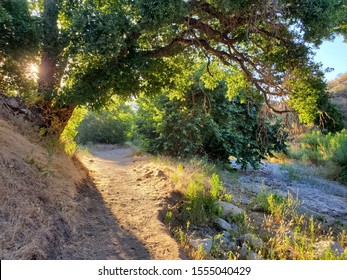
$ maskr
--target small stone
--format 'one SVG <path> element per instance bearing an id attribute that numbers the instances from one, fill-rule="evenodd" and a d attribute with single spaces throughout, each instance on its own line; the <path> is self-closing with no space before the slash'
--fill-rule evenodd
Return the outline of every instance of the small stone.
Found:
<path id="1" fill-rule="evenodd" d="M 321 241 L 317 243 L 316 243 L 314 247 L 315 247 L 314 255 L 317 257 L 323 256 L 326 251 L 329 250 L 330 250 L 336 254 L 336 256 L 341 256 L 344 252 L 344 248 L 338 243 L 334 241 Z"/>
<path id="2" fill-rule="evenodd" d="M 247 244 L 251 247 L 253 247 L 256 251 L 260 251 L 263 245 L 263 241 L 258 237 L 250 233 L 249 233 L 242 236 L 241 237 L 241 241 L 245 242 Z"/>
<path id="3" fill-rule="evenodd" d="M 231 225 L 226 221 L 220 218 L 216 218 L 215 221 L 216 225 L 222 229 L 226 231 L 229 231 L 231 229 Z"/>
<path id="4" fill-rule="evenodd" d="M 229 239 L 223 236 L 221 236 L 220 239 L 222 244 L 227 244 L 231 241 Z"/>
<path id="5" fill-rule="evenodd" d="M 237 248 L 237 246 L 235 242 L 230 242 L 232 241 L 225 239 L 223 236 L 222 241 L 220 245 L 222 250 L 223 249 L 225 251 L 235 251 Z"/>
<path id="6" fill-rule="evenodd" d="M 151 177 L 153 175 L 153 171 L 149 171 L 145 173 L 144 177 L 147 178 Z"/>
<path id="7" fill-rule="evenodd" d="M 247 259 L 248 254 L 249 250 L 248 250 L 247 246 L 242 246 L 240 250 L 239 251 L 240 259 L 245 260 Z"/>
<path id="8" fill-rule="evenodd" d="M 19 109 L 19 104 L 16 99 L 12 98 L 10 98 L 6 103 L 10 108 L 15 109 Z"/>
<path id="9" fill-rule="evenodd" d="M 257 204 L 252 207 L 252 211 L 257 212 L 263 212 L 264 210 L 262 206 Z"/>
<path id="10" fill-rule="evenodd" d="M 165 173 L 161 170 L 157 170 L 154 175 L 157 177 L 165 177 Z"/>
<path id="11" fill-rule="evenodd" d="M 217 206 L 222 208 L 222 216 L 225 217 L 229 216 L 230 214 L 234 215 L 238 215 L 243 213 L 243 210 L 232 204 L 227 202 L 221 201 L 220 200 L 217 204 Z"/>
<path id="12" fill-rule="evenodd" d="M 24 114 L 27 115 L 29 115 L 31 113 L 30 110 L 24 108 L 20 108 L 19 111 Z"/>
<path id="13" fill-rule="evenodd" d="M 251 250 L 251 252 L 249 254 L 248 259 L 251 260 L 263 260 L 263 258 L 258 254 Z"/>
<path id="14" fill-rule="evenodd" d="M 242 204 L 248 205 L 250 202 L 251 201 L 247 198 L 241 198 L 240 201 Z"/>
<path id="15" fill-rule="evenodd" d="M 235 251 L 237 249 L 237 245 L 236 242 L 230 242 L 229 245 L 230 250 Z"/>
<path id="16" fill-rule="evenodd" d="M 231 237 L 231 234 L 227 231 L 223 231 L 223 236 L 228 239 L 232 238 Z"/>
<path id="17" fill-rule="evenodd" d="M 199 247 L 202 246 L 202 247 L 207 254 L 209 254 L 211 250 L 212 246 L 212 240 L 207 238 L 203 239 L 192 239 L 191 242 L 192 246 L 197 250 L 199 250 Z"/>
<path id="18" fill-rule="evenodd" d="M 231 229 L 236 232 L 240 231 L 239 230 L 239 227 L 235 224 L 231 224 Z"/>

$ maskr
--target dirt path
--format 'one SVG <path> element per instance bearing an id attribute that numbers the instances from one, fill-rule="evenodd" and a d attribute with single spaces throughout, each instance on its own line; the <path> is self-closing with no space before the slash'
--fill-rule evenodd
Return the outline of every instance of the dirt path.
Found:
<path id="1" fill-rule="evenodd" d="M 169 193 L 169 188 L 165 174 L 144 157 L 132 157 L 133 147 L 120 147 L 109 145 L 99 145 L 92 148 L 89 155 L 80 155 L 80 160 L 90 172 L 98 191 L 101 195 L 106 206 L 117 222 L 121 236 L 118 248 L 107 257 L 109 259 L 124 259 L 124 253 L 120 246 L 127 248 L 132 248 L 133 255 L 130 258 L 137 259 L 187 259 L 186 255 L 179 247 L 176 241 L 172 238 L 164 225 L 160 220 L 159 215 L 165 204 L 165 200 Z M 137 243 L 142 244 L 137 247 Z"/>

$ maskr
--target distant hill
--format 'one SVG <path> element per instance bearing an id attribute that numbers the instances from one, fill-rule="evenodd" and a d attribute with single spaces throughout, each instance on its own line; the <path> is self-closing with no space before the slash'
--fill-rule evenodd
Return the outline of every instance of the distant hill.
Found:
<path id="1" fill-rule="evenodd" d="M 347 127 L 347 72 L 335 79 L 327 83 L 330 93 L 331 91 L 332 97 L 332 102 L 340 109 L 343 114 L 344 118 L 345 127 Z"/>

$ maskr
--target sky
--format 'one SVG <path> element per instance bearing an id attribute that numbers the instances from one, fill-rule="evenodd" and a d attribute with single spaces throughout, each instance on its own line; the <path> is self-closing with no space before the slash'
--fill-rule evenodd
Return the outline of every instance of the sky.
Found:
<path id="1" fill-rule="evenodd" d="M 337 36 L 334 41 L 327 41 L 322 44 L 316 52 L 315 59 L 316 62 L 320 62 L 323 64 L 323 68 L 334 68 L 334 71 L 325 74 L 325 76 L 328 81 L 334 79 L 340 74 L 347 72 L 347 43 L 342 42 L 344 41 L 343 36 Z"/>

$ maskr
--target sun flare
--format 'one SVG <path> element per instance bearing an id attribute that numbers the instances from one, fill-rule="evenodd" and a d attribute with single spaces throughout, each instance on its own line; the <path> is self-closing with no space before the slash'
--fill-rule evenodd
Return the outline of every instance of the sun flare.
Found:
<path id="1" fill-rule="evenodd" d="M 30 63 L 27 69 L 27 73 L 28 77 L 29 77 L 36 80 L 38 79 L 39 67 L 37 64 L 32 63 L 31 65 Z"/>

